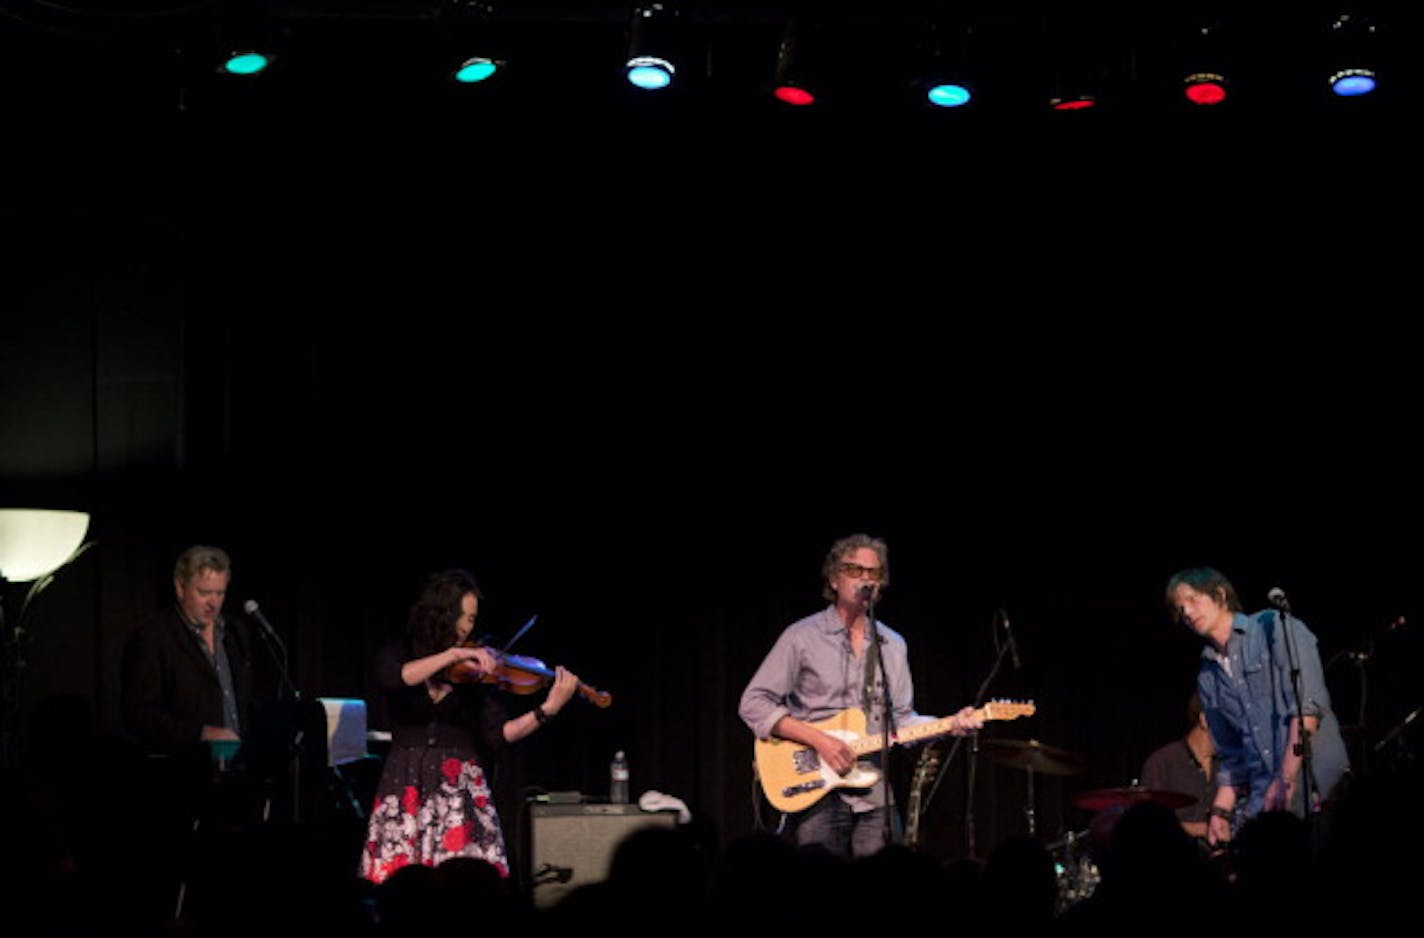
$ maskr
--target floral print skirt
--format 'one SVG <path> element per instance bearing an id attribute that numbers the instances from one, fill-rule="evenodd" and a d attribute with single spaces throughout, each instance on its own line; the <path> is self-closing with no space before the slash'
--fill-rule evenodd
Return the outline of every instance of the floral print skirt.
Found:
<path id="1" fill-rule="evenodd" d="M 485 773 L 477 760 L 466 750 L 414 748 L 392 751 L 383 770 L 369 822 L 367 839 L 360 859 L 359 874 L 374 883 L 383 883 L 396 869 L 415 864 L 434 866 L 451 857 L 475 857 L 493 864 L 504 878 L 509 875 L 504 839 Z"/>

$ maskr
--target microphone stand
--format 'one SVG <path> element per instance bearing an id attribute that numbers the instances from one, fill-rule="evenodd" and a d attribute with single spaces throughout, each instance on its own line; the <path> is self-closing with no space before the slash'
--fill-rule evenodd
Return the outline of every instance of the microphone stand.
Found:
<path id="1" fill-rule="evenodd" d="M 1360 649 L 1355 651 L 1342 650 L 1333 655 L 1323 668 L 1323 672 L 1328 674 L 1331 667 L 1342 658 L 1348 658 L 1356 667 L 1359 697 L 1356 717 L 1354 749 L 1361 774 L 1367 774 L 1370 752 L 1379 750 L 1378 746 L 1372 747 L 1369 742 L 1370 736 L 1367 720 L 1368 679 L 1368 666 L 1375 656 L 1377 641 L 1383 640 L 1406 623 L 1404 617 L 1397 617 L 1375 635 L 1366 639 Z"/>
<path id="2" fill-rule="evenodd" d="M 977 859 L 976 837 L 974 807 L 974 797 L 979 749 L 979 732 L 972 733 L 967 768 L 967 785 L 965 815 L 965 830 L 967 854 L 968 859 Z M 973 699 L 976 708 L 982 705 L 985 694 L 1001 670 L 1008 644 L 996 642 L 997 652 L 996 657 L 987 675 L 977 690 Z M 945 776 L 945 771 L 951 763 L 965 737 L 956 737 L 923 803 L 926 807 Z"/>
<path id="3" fill-rule="evenodd" d="M 875 617 L 876 590 L 872 589 L 869 594 L 866 611 L 867 621 L 866 629 L 867 645 L 866 697 L 871 700 L 874 682 L 873 676 L 878 669 L 884 691 L 881 700 L 881 756 L 885 833 L 885 843 L 890 844 L 895 842 L 892 802 L 891 749 L 890 737 L 892 733 L 893 712 L 889 679 L 880 646 L 881 638 Z"/>
<path id="4" fill-rule="evenodd" d="M 1296 705 L 1297 744 L 1295 748 L 1302 760 L 1300 773 L 1303 811 L 1307 824 L 1311 823 L 1313 797 L 1318 789 L 1315 783 L 1310 733 L 1305 724 L 1305 703 L 1302 693 L 1299 661 L 1290 623 L 1289 606 L 1282 600 L 1278 606 L 1280 620 L 1285 638 L 1293 693 Z"/>
<path id="5" fill-rule="evenodd" d="M 295 724 L 295 731 L 286 736 L 291 772 L 291 818 L 294 825 L 299 824 L 301 813 L 301 765 L 304 746 L 305 728 L 302 724 L 302 707 L 304 696 L 293 681 L 289 671 L 289 658 L 286 645 L 258 608 L 254 607 L 248 614 L 259 623 L 259 633 L 278 670 L 281 686 L 278 693 L 278 703 L 284 694 L 291 694 L 291 711 L 288 718 Z M 349 800 L 355 803 L 354 794 L 348 789 L 345 793 Z M 337 778 L 344 783 L 344 777 L 337 773 Z M 268 812 L 264 810 L 264 822 Z"/>
<path id="6" fill-rule="evenodd" d="M 258 630 L 265 645 L 277 665 L 282 686 L 279 690 L 279 699 L 282 692 L 289 692 L 294 701 L 301 701 L 302 695 L 291 678 L 288 665 L 288 653 L 285 645 L 274 630 L 269 630 L 265 624 Z"/>
<path id="7" fill-rule="evenodd" d="M 1354 745 L 1358 757 L 1359 771 L 1363 774 L 1368 771 L 1368 733 L 1366 721 L 1366 708 L 1368 688 L 1368 664 L 1374 653 L 1374 640 L 1370 639 L 1365 642 L 1362 651 L 1338 651 L 1325 665 L 1323 670 L 1326 674 L 1334 664 L 1343 657 L 1348 659 L 1354 664 L 1357 675 L 1358 691 L 1359 695 L 1355 731 L 1357 735 Z"/>

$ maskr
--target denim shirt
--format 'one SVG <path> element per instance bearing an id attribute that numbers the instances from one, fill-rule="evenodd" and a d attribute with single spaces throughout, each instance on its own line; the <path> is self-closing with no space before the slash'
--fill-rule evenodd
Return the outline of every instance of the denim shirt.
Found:
<path id="1" fill-rule="evenodd" d="M 1291 673 L 1292 646 L 1299 665 L 1299 677 L 1305 715 L 1317 717 L 1320 723 L 1310 738 L 1314 781 L 1310 788 L 1320 800 L 1326 797 L 1349 768 L 1348 756 L 1330 700 L 1315 636 L 1300 620 L 1289 616 L 1289 646 L 1277 611 L 1269 610 L 1250 615 L 1236 612 L 1224 654 L 1210 644 L 1203 650 L 1198 679 L 1199 698 L 1218 754 L 1218 784 L 1244 788 L 1248 791 L 1241 819 L 1253 817 L 1263 809 L 1266 790 L 1280 769 L 1289 744 L 1289 721 L 1298 713 Z M 1304 811 L 1300 799 L 1306 780 L 1298 778 L 1296 813 Z"/>
<path id="2" fill-rule="evenodd" d="M 738 713 L 758 739 L 768 739 L 776 722 L 785 715 L 810 723 L 821 722 L 852 706 L 864 710 L 867 736 L 880 735 L 883 719 L 883 680 L 877 671 L 873 700 L 864 700 L 865 654 L 855 655 L 845 623 L 832 605 L 785 628 L 743 692 Z M 902 636 L 877 620 L 877 627 L 882 639 L 884 667 L 889 677 L 894 724 L 897 729 L 928 720 L 913 710 L 913 684 L 908 664 L 907 645 Z M 840 788 L 840 795 L 858 812 L 883 804 L 882 781 L 869 789 Z M 866 757 L 863 761 L 878 763 L 879 752 Z"/>

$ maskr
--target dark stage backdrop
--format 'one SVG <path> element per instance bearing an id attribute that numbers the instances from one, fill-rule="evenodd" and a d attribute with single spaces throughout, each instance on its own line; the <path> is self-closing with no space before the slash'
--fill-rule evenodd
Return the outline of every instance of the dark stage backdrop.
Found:
<path id="1" fill-rule="evenodd" d="M 889 539 L 894 579 L 880 612 L 909 639 L 920 711 L 941 715 L 973 701 L 995 664 L 994 610 L 1011 616 L 1024 668 L 1002 668 L 984 694 L 1036 701 L 1036 717 L 990 727 L 985 735 L 1032 739 L 1083 756 L 1081 775 L 1034 778 L 1037 831 L 1051 838 L 1087 826 L 1074 793 L 1132 782 L 1147 752 L 1180 733 L 1198 648 L 1166 619 L 1161 587 L 1183 565 L 1220 566 L 1254 608 L 1278 585 L 1319 636 L 1342 719 L 1375 741 L 1417 707 L 1418 492 L 1410 347 L 1390 326 L 1370 325 L 1407 281 L 1388 238 L 1347 239 L 1418 202 L 1408 147 L 1384 124 L 1349 128 L 1379 154 L 1375 174 L 1326 185 L 1339 137 L 1303 122 L 1111 125 L 1099 136 L 999 124 L 971 145 L 907 121 L 786 124 L 714 113 L 706 124 L 594 112 L 452 124 L 386 107 L 376 120 L 235 105 L 228 122 L 178 121 L 140 95 L 86 103 L 64 87 L 65 112 L 21 115 L 35 134 L 0 212 L 8 272 L 0 283 L 0 502 L 87 508 L 96 542 L 32 607 L 24 711 L 60 694 L 91 705 L 100 737 L 115 737 L 118 654 L 130 623 L 168 598 L 172 558 L 192 542 L 222 544 L 236 558 L 229 610 L 256 598 L 291 646 L 293 678 L 307 694 L 369 699 L 374 728 L 384 719 L 369 676 L 375 648 L 399 630 L 425 573 L 455 565 L 475 571 L 488 595 L 479 624 L 500 642 L 538 613 L 517 650 L 573 669 L 616 701 L 604 712 L 577 701 L 502 767 L 500 801 L 512 820 L 528 787 L 604 794 L 613 751 L 629 752 L 633 788 L 677 795 L 723 840 L 758 824 L 749 733 L 735 715 L 739 692 L 783 625 L 820 607 L 818 565 L 832 539 L 861 529 Z M 979 850 L 1025 827 L 1026 773 L 979 757 L 972 801 Z M 924 815 L 924 846 L 948 856 L 965 854 L 968 762 L 961 749 Z M 1400 615 L 1411 624 L 1378 641 L 1366 665 L 1334 656 L 1363 648 Z M 919 171 L 962 171 L 965 187 L 920 182 Z M 658 160 L 629 161 L 635 143 L 657 145 Z M 903 799 L 914 752 L 895 762 Z M 268 134 L 231 149 L 237 127 Z"/>

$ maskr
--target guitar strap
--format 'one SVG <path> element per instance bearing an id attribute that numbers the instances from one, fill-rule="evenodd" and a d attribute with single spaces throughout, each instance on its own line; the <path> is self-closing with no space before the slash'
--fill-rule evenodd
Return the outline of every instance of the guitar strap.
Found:
<path id="1" fill-rule="evenodd" d="M 862 698 L 863 711 L 872 725 L 878 716 L 890 720 L 889 732 L 894 733 L 893 714 L 886 714 L 881 695 L 876 693 L 877 678 L 879 670 L 881 650 L 878 629 L 871 623 L 867 624 L 867 644 L 865 656 L 865 667 Z M 888 697 L 889 689 L 887 685 L 882 690 Z"/>
<path id="2" fill-rule="evenodd" d="M 864 668 L 862 692 L 862 708 L 868 719 L 879 712 L 877 697 L 875 692 L 878 649 L 872 625 L 867 627 L 867 639 L 866 652 L 864 656 Z"/>

